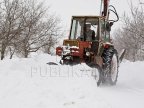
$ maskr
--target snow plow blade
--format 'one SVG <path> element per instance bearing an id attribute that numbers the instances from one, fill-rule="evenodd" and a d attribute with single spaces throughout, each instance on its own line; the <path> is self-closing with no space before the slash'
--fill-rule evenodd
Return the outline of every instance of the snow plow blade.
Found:
<path id="1" fill-rule="evenodd" d="M 58 64 L 53 62 L 49 62 L 45 64 L 52 65 L 58 65 Z"/>
<path id="2" fill-rule="evenodd" d="M 126 49 L 124 49 L 120 52 L 119 59 L 119 63 L 121 63 L 123 59 L 126 52 Z"/>

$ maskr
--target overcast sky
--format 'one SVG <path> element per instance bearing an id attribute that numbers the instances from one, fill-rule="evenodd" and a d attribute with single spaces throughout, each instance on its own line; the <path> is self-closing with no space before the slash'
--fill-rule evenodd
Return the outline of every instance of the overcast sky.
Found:
<path id="1" fill-rule="evenodd" d="M 49 5 L 50 7 L 50 11 L 51 11 L 57 14 L 62 19 L 64 26 L 65 24 L 65 29 L 67 29 L 68 30 L 70 26 L 71 16 L 76 15 L 99 15 L 100 3 L 101 0 L 45 0 L 45 5 Z M 129 8 L 128 3 L 129 2 L 131 1 L 129 0 L 110 0 L 110 4 L 112 4 L 116 9 L 120 17 L 121 17 L 121 16 L 124 12 L 124 11 L 128 12 Z M 132 1 L 134 5 L 138 5 L 139 0 L 131 0 Z M 115 24 L 114 28 L 117 28 L 118 26 L 118 24 Z M 144 0 L 140 0 L 142 3 Z"/>

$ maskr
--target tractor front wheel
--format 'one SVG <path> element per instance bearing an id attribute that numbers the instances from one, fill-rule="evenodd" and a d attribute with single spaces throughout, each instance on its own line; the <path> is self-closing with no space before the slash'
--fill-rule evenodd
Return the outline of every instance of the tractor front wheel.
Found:
<path id="1" fill-rule="evenodd" d="M 92 68 L 92 77 L 93 75 L 96 81 L 97 86 L 99 86 L 101 84 L 102 78 L 101 72 L 102 70 L 99 66 L 94 63 L 91 63 L 87 65 Z"/>

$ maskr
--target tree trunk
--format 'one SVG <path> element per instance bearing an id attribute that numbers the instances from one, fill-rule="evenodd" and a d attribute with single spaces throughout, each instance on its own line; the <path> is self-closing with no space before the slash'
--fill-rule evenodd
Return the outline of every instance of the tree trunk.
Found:
<path id="1" fill-rule="evenodd" d="M 27 58 L 28 58 L 29 53 L 27 49 L 25 47 L 24 53 L 24 57 Z"/>
<path id="2" fill-rule="evenodd" d="M 15 52 L 11 52 L 10 54 L 10 58 L 11 60 Z"/>
<path id="3" fill-rule="evenodd" d="M 2 49 L 1 54 L 1 60 L 5 59 L 4 58 L 5 51 Z"/>
<path id="4" fill-rule="evenodd" d="M 4 44 L 2 44 L 1 51 L 1 60 L 3 60 L 5 56 L 5 52 L 6 48 Z"/>
<path id="5" fill-rule="evenodd" d="M 49 46 L 48 45 L 47 53 L 50 54 L 51 52 L 50 51 L 51 47 Z"/>

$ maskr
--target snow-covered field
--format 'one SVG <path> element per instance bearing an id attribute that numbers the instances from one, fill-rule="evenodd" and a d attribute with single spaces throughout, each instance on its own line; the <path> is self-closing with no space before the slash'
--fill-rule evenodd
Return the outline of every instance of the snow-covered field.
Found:
<path id="1" fill-rule="evenodd" d="M 15 58 L 11 60 L 7 59 L 0 61 L 0 108 L 144 108 L 144 62 L 137 62 L 133 63 L 128 61 L 124 61 L 120 66 L 119 73 L 118 82 L 116 86 L 104 86 L 97 87 L 94 79 L 91 75 L 91 69 L 84 64 L 78 65 L 72 67 L 68 66 L 62 66 L 58 65 L 52 66 L 45 64 L 50 61 L 54 61 L 58 62 L 60 58 L 44 54 L 41 55 L 34 55 L 30 58 L 26 59 L 21 59 Z"/>

